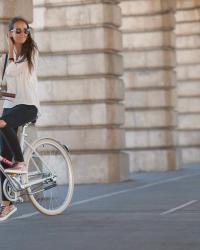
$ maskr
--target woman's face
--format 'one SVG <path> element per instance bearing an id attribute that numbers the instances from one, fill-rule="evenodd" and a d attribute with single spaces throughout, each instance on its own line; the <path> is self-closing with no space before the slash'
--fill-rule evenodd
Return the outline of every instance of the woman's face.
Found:
<path id="1" fill-rule="evenodd" d="M 26 23 L 22 21 L 17 21 L 14 25 L 14 27 L 12 31 L 11 32 L 11 36 L 13 37 L 15 44 L 21 44 L 25 43 L 26 40 L 28 36 L 29 32 L 28 28 Z"/>

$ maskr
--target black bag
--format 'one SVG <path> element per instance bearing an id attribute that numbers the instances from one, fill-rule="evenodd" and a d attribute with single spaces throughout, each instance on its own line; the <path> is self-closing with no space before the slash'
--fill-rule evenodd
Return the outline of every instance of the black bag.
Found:
<path id="1" fill-rule="evenodd" d="M 1 90 L 6 90 L 6 85 L 3 85 L 3 80 L 5 73 L 6 68 L 8 59 L 8 53 L 6 53 L 4 65 L 2 76 L 2 82 L 1 80 L 0 90 L 3 91 Z"/>

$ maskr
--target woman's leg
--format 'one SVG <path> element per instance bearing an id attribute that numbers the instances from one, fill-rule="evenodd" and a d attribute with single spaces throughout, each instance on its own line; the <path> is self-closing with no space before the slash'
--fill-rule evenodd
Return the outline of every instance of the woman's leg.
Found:
<path id="1" fill-rule="evenodd" d="M 13 153 L 7 141 L 3 135 L 3 134 L 0 135 L 1 149 L 1 156 L 11 161 L 12 161 L 13 157 Z M 0 172 L 1 186 L 1 190 L 3 190 L 3 185 L 3 183 L 6 177 L 5 176 L 2 172 Z M 9 202 L 7 198 L 5 196 L 3 191 L 2 192 L 2 201 L 7 201 Z M 2 165 L 4 169 L 8 168 L 8 167 L 5 163 L 1 163 L 1 165 Z M 17 135 L 17 130 L 19 129 L 15 128 L 14 130 Z M 7 202 L 3 202 L 4 204 Z"/>
<path id="2" fill-rule="evenodd" d="M 10 110 L 8 114 L 2 116 L 0 120 L 0 128 L 12 151 L 14 155 L 15 160 L 19 162 L 24 161 L 23 156 L 19 142 L 16 134 L 14 130 L 14 128 L 18 127 L 25 124 L 26 123 L 35 120 L 37 116 L 37 109 L 35 106 L 29 105 L 18 105 L 16 106 Z"/>
<path id="3" fill-rule="evenodd" d="M 9 144 L 10 148 L 12 151 L 14 155 L 14 158 L 16 162 L 23 162 L 24 160 L 20 145 L 18 141 L 18 138 L 16 133 L 14 129 L 9 127 L 10 126 L 6 126 L 2 128 L 1 129 L 2 133 L 4 137 Z"/>
<path id="4" fill-rule="evenodd" d="M 7 141 L 3 135 L 4 134 L 0 134 L 0 144 L 1 152 L 1 156 L 11 161 L 12 161 L 13 155 L 13 153 Z M 3 204 L 10 203 L 6 197 L 5 196 L 3 190 L 3 183 L 5 179 L 5 175 L 1 172 L 0 173 L 0 178 L 2 194 L 2 198 Z M 4 109 L 2 115 L 4 115 L 8 114 L 10 109 Z M 5 163 L 1 163 L 1 164 L 4 169 L 8 168 L 8 167 Z M 15 128 L 14 130 L 17 135 L 17 132 L 18 128 Z"/>
<path id="5" fill-rule="evenodd" d="M 12 160 L 12 157 L 13 155 L 10 149 L 10 148 L 7 143 L 2 134 L 1 135 L 1 155 L 7 159 L 10 160 Z M 1 196 L 3 203 L 4 206 L 7 200 L 8 202 L 8 200 L 5 196 L 3 190 L 3 184 L 5 179 L 6 179 L 5 175 L 1 172 L 0 173 L 1 182 L 2 198 Z M 5 170 L 6 167 L 7 168 L 6 164 L 2 163 L 1 164 Z"/>
<path id="6" fill-rule="evenodd" d="M 5 155 L 12 159 L 13 154 L 16 161 L 22 162 L 24 161 L 19 142 L 18 143 L 17 133 L 17 129 L 13 129 L 35 119 L 36 119 L 37 115 L 37 110 L 38 109 L 33 106 L 21 105 L 19 105 L 9 110 L 9 112 L 3 115 L 0 120 L 0 128 L 4 138 L 3 138 L 2 142 L 4 145 Z M 9 205 L 9 204 L 6 198 L 3 193 L 2 198 L 3 202 L 4 200 L 4 205 Z M 2 186 L 4 179 L 3 174 L 2 173 L 1 184 Z"/>
<path id="7" fill-rule="evenodd" d="M 1 151 L 1 155 L 7 159 L 10 160 L 12 160 L 13 156 L 13 153 L 9 145 L 9 144 L 4 137 L 3 134 L 0 134 L 0 139 Z M 4 111 L 3 112 L 2 116 L 3 116 L 7 114 L 8 114 L 10 109 L 6 108 L 2 110 Z M 5 168 L 7 168 L 7 165 L 3 163 L 0 164 Z M 14 129 L 17 134 L 17 132 L 18 128 L 16 128 Z"/>

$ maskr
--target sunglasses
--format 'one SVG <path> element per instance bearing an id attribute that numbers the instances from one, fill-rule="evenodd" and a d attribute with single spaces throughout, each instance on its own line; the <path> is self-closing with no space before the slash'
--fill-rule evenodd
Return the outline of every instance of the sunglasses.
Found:
<path id="1" fill-rule="evenodd" d="M 30 33 L 30 29 L 28 28 L 24 28 L 23 30 L 19 28 L 14 28 L 16 29 L 12 29 L 11 32 L 15 32 L 17 34 L 21 34 L 22 32 L 27 35 Z"/>

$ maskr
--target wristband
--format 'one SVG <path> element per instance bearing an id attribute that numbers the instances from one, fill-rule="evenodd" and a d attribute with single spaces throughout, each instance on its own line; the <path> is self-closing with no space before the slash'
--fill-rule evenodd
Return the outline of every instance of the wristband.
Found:
<path id="1" fill-rule="evenodd" d="M 9 60 L 14 61 L 14 58 L 9 58 Z"/>

